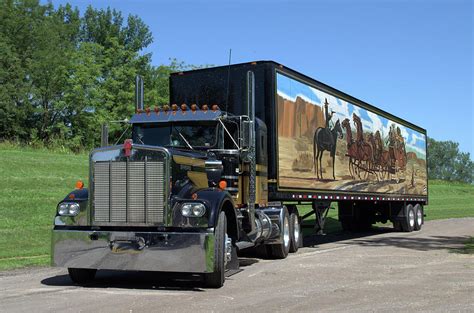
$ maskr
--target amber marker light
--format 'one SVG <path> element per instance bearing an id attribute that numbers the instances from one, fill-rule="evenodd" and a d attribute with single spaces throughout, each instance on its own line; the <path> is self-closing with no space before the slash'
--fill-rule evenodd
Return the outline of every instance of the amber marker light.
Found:
<path id="1" fill-rule="evenodd" d="M 75 188 L 78 189 L 83 189 L 84 185 L 83 181 L 79 180 L 75 183 Z"/>
<path id="2" fill-rule="evenodd" d="M 205 114 L 208 110 L 208 106 L 209 105 L 206 104 L 202 105 L 201 110 L 205 112 Z"/>
<path id="3" fill-rule="evenodd" d="M 169 105 L 164 105 L 163 108 L 163 112 L 164 110 L 165 114 L 168 114 L 168 112 L 170 109 Z"/>
<path id="4" fill-rule="evenodd" d="M 225 180 L 221 180 L 219 183 L 219 188 L 223 190 L 225 190 L 227 187 L 227 182 Z"/>
<path id="5" fill-rule="evenodd" d="M 212 111 L 215 112 L 218 110 L 219 110 L 219 106 L 217 104 L 213 104 L 215 105 L 212 105 Z"/>
<path id="6" fill-rule="evenodd" d="M 151 111 L 150 108 L 151 107 L 146 107 L 145 112 L 147 113 L 145 114 L 149 116 Z"/>
<path id="7" fill-rule="evenodd" d="M 187 106 L 184 102 L 181 106 L 181 111 L 182 109 L 183 113 L 187 111 Z"/>
<path id="8" fill-rule="evenodd" d="M 196 104 L 192 104 L 190 110 L 191 108 L 191 110 L 194 114 L 197 110 L 197 105 Z"/>
<path id="9" fill-rule="evenodd" d="M 193 193 L 191 197 L 193 200 L 197 200 L 198 196 L 196 193 Z"/>
<path id="10" fill-rule="evenodd" d="M 159 109 L 156 105 L 154 108 L 154 112 L 157 114 L 159 114 Z"/>

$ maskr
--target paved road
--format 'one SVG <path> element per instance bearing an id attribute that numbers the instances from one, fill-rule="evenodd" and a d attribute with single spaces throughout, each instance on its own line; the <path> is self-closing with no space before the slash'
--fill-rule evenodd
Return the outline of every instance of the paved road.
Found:
<path id="1" fill-rule="evenodd" d="M 193 277 L 185 276 L 175 280 L 155 274 L 141 273 L 99 272 L 96 283 L 87 287 L 79 287 L 72 284 L 64 270 L 47 268 L 0 272 L 0 312 L 96 312 L 227 311 L 261 312 L 334 311 L 457 311 L 474 312 L 474 256 L 454 252 L 468 237 L 474 235 L 474 218 L 428 222 L 420 232 L 406 233 L 396 233 L 386 229 L 354 237 L 342 234 L 329 236 L 305 238 L 306 247 L 284 260 L 275 261 L 249 258 L 241 259 L 242 271 L 228 278 L 224 287 L 216 290 L 202 288 L 199 282 L 192 281 Z"/>

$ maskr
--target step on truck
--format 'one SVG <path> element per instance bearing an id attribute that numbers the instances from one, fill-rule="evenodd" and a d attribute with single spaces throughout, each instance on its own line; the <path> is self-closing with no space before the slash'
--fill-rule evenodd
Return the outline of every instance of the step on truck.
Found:
<path id="1" fill-rule="evenodd" d="M 200 273 L 208 287 L 222 287 L 226 271 L 238 269 L 238 253 L 250 247 L 262 251 L 270 258 L 282 259 L 302 246 L 302 220 L 315 214 L 315 232 L 323 233 L 328 208 L 337 203 L 339 222 L 346 231 L 364 231 L 376 223 L 391 221 L 396 230 L 407 232 L 421 230 L 428 193 L 426 158 L 426 130 L 322 83 L 272 61 L 263 61 L 175 73 L 170 76 L 170 105 L 143 106 L 143 79 L 136 77 L 136 112 L 128 122 L 132 129 L 131 138 L 118 145 L 108 145 L 107 127 L 103 127 L 102 146 L 90 153 L 90 174 L 88 188 L 81 182 L 58 204 L 52 237 L 52 266 L 67 267 L 72 281 L 82 284 L 93 279 L 98 269 L 118 270 Z"/>

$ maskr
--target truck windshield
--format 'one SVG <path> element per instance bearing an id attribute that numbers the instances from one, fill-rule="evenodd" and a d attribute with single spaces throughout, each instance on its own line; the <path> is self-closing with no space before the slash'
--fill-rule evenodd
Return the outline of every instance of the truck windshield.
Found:
<path id="1" fill-rule="evenodd" d="M 192 149 L 198 149 L 211 148 L 217 145 L 217 123 L 195 125 L 189 124 L 182 124 L 174 123 L 172 124 L 149 124 L 135 125 L 133 131 L 133 141 L 140 144 L 169 147 L 174 147 Z"/>

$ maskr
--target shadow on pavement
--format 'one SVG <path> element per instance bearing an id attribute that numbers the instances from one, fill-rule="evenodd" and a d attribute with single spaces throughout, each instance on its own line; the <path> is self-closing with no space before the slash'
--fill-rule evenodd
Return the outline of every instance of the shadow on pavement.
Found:
<path id="1" fill-rule="evenodd" d="M 391 246 L 401 248 L 411 249 L 421 251 L 425 251 L 445 249 L 455 249 L 462 248 L 464 244 L 469 238 L 468 236 L 432 236 L 423 238 L 415 237 L 404 237 L 398 236 L 396 237 L 388 237 L 369 239 L 357 239 L 347 243 L 347 244 L 373 247 L 380 246 Z"/>
<path id="2" fill-rule="evenodd" d="M 462 251 L 465 243 L 470 238 L 467 236 L 416 236 L 416 234 L 422 234 L 423 230 L 419 232 L 405 233 L 395 231 L 391 226 L 382 226 L 374 227 L 369 231 L 354 233 L 344 231 L 335 224 L 340 224 L 336 219 L 328 218 L 328 226 L 330 226 L 327 234 L 323 235 L 316 235 L 306 228 L 303 247 L 310 248 L 321 248 L 321 245 L 346 241 L 343 245 L 356 245 L 373 247 L 380 246 L 389 246 L 416 250 L 419 251 L 425 251 L 445 249 L 452 249 L 452 252 Z M 386 236 L 380 237 L 374 237 L 374 235 L 387 234 Z"/>
<path id="3" fill-rule="evenodd" d="M 93 282 L 84 285 L 84 287 L 91 288 L 120 288 L 133 289 L 156 290 L 171 290 L 192 291 L 201 292 L 206 290 L 201 274 L 160 272 L 128 271 L 98 270 Z M 41 281 L 42 285 L 55 286 L 77 286 L 69 277 L 67 274 L 46 278 Z M 239 265 L 241 269 L 245 267 L 250 266 L 258 262 L 258 259 L 250 258 L 239 258 Z M 226 281 L 232 278 L 228 278 L 241 270 L 229 270 L 226 274 Z"/>
<path id="4" fill-rule="evenodd" d="M 171 273 L 153 272 L 121 271 L 99 270 L 97 272 L 95 280 L 91 283 L 82 286 L 89 288 L 121 288 L 130 289 L 153 290 L 183 290 L 199 292 L 203 290 L 204 285 L 200 275 L 196 274 Z M 68 275 L 59 275 L 47 278 L 41 281 L 42 284 L 50 286 L 77 286 L 70 279 Z"/>

